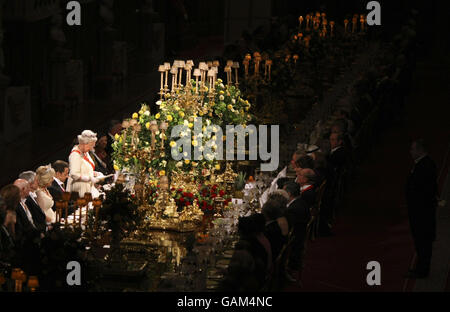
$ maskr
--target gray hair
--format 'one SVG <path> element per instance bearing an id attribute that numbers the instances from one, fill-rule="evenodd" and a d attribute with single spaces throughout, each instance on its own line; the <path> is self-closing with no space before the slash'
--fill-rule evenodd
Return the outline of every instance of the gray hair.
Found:
<path id="1" fill-rule="evenodd" d="M 82 135 L 78 135 L 78 140 L 79 144 L 86 144 L 97 141 L 97 134 L 93 132 L 90 130 L 85 130 L 80 134 Z"/>
<path id="2" fill-rule="evenodd" d="M 36 174 L 34 171 L 26 171 L 19 174 L 18 178 L 21 179 L 25 180 L 30 183 L 31 183 L 35 180 Z"/>

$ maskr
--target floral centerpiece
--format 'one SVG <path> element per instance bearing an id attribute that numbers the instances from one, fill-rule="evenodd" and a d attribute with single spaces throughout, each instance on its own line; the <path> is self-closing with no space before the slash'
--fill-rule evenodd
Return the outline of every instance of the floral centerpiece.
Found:
<path id="1" fill-rule="evenodd" d="M 117 171 L 124 169 L 136 173 L 146 170 L 153 179 L 166 174 L 174 170 L 183 172 L 196 171 L 200 174 L 205 169 L 214 168 L 216 161 L 212 154 L 207 154 L 196 160 L 174 160 L 172 156 L 176 157 L 180 154 L 192 155 L 193 147 L 198 147 L 202 153 L 206 145 L 213 151 L 217 150 L 217 138 L 215 134 L 218 130 L 217 126 L 225 128 L 225 125 L 246 125 L 253 118 L 249 112 L 251 104 L 243 98 L 239 88 L 231 85 L 224 85 L 221 79 L 218 79 L 215 84 L 214 92 L 208 92 L 208 88 L 202 85 L 204 91 L 199 93 L 199 86 L 192 80 L 190 85 L 181 88 L 172 94 L 166 93 L 163 99 L 157 102 L 160 111 L 153 116 L 146 104 L 142 105 L 140 111 L 133 114 L 131 119 L 124 121 L 124 132 L 120 135 L 116 135 L 113 145 L 113 153 L 114 167 Z M 169 137 L 174 126 L 182 126 L 185 130 L 180 133 L 181 138 L 188 137 L 191 143 L 191 150 L 187 151 L 180 146 L 173 156 L 171 149 L 178 146 L 176 140 Z M 194 125 L 201 123 L 201 133 L 197 136 L 193 135 Z M 145 152 L 152 157 L 139 157 L 134 151 Z"/>

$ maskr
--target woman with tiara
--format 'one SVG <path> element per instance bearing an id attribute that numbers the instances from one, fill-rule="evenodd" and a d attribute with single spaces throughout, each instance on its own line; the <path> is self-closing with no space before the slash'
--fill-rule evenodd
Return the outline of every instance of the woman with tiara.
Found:
<path id="1" fill-rule="evenodd" d="M 85 193 L 90 192 L 93 198 L 99 197 L 99 192 L 95 186 L 104 176 L 99 172 L 95 171 L 95 163 L 89 153 L 94 147 L 97 140 L 97 134 L 89 130 L 85 130 L 78 137 L 78 145 L 75 145 L 72 150 L 69 157 L 69 176 L 67 186 L 67 192 L 78 192 L 80 197 L 84 197 Z"/>

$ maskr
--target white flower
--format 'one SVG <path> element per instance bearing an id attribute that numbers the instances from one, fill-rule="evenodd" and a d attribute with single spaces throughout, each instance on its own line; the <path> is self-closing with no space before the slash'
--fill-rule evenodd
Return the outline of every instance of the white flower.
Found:
<path id="1" fill-rule="evenodd" d="M 188 126 L 189 124 L 190 123 L 186 120 L 184 120 L 184 126 Z"/>
<path id="2" fill-rule="evenodd" d="M 185 151 L 183 154 L 184 157 L 187 157 L 188 155 L 187 151 L 186 153 Z"/>
<path id="3" fill-rule="evenodd" d="M 203 146 L 200 146 L 199 149 L 200 152 L 203 152 L 204 148 Z"/>
<path id="4" fill-rule="evenodd" d="M 223 101 L 224 100 L 224 96 L 222 95 L 220 95 L 219 98 L 220 101 Z"/>
<path id="5" fill-rule="evenodd" d="M 160 133 L 159 129 L 158 131 L 155 132 L 156 135 L 159 135 Z"/>
<path id="6" fill-rule="evenodd" d="M 207 126 L 208 126 L 212 123 L 211 122 L 208 118 L 206 121 Z"/>
<path id="7" fill-rule="evenodd" d="M 176 167 L 179 168 L 183 166 L 183 162 L 182 161 L 178 161 L 180 162 L 177 162 Z"/>
<path id="8" fill-rule="evenodd" d="M 166 167 L 167 163 L 167 161 L 163 160 L 161 163 L 162 167 Z"/>
<path id="9" fill-rule="evenodd" d="M 198 133 L 198 138 L 201 138 L 199 139 L 203 138 L 203 134 L 201 132 L 199 135 Z"/>
<path id="10" fill-rule="evenodd" d="M 166 138 L 165 134 L 161 133 L 159 137 L 161 138 L 159 139 L 166 139 Z"/>
<path id="11" fill-rule="evenodd" d="M 144 115 L 149 116 L 150 116 L 150 111 L 146 111 L 145 110 Z"/>
<path id="12" fill-rule="evenodd" d="M 187 136 L 187 132 L 183 131 L 180 133 L 180 137 L 184 137 Z"/>
<path id="13" fill-rule="evenodd" d="M 224 84 L 222 83 L 221 82 L 219 86 L 221 86 L 219 87 L 223 89 L 224 88 Z"/>
<path id="14" fill-rule="evenodd" d="M 232 99 L 232 103 L 235 104 L 236 102 L 236 100 L 234 99 Z"/>
<path id="15" fill-rule="evenodd" d="M 157 106 L 161 105 L 162 101 L 160 100 L 159 99 L 156 103 L 156 105 L 159 105 Z"/>
<path id="16" fill-rule="evenodd" d="M 200 160 L 203 160 L 203 155 L 200 155 L 198 159 L 198 160 L 202 161 Z"/>

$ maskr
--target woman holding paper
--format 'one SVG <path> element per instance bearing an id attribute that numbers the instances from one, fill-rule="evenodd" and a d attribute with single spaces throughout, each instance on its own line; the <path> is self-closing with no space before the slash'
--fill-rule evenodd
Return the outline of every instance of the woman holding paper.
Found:
<path id="1" fill-rule="evenodd" d="M 97 140 L 97 134 L 89 130 L 84 130 L 81 135 L 78 135 L 78 145 L 75 145 L 72 150 L 69 157 L 69 176 L 67 186 L 67 192 L 78 192 L 80 197 L 84 197 L 85 192 L 91 192 L 94 199 L 100 196 L 99 192 L 95 186 L 104 176 L 102 173 L 95 171 L 95 163 L 89 153 L 94 147 Z"/>

